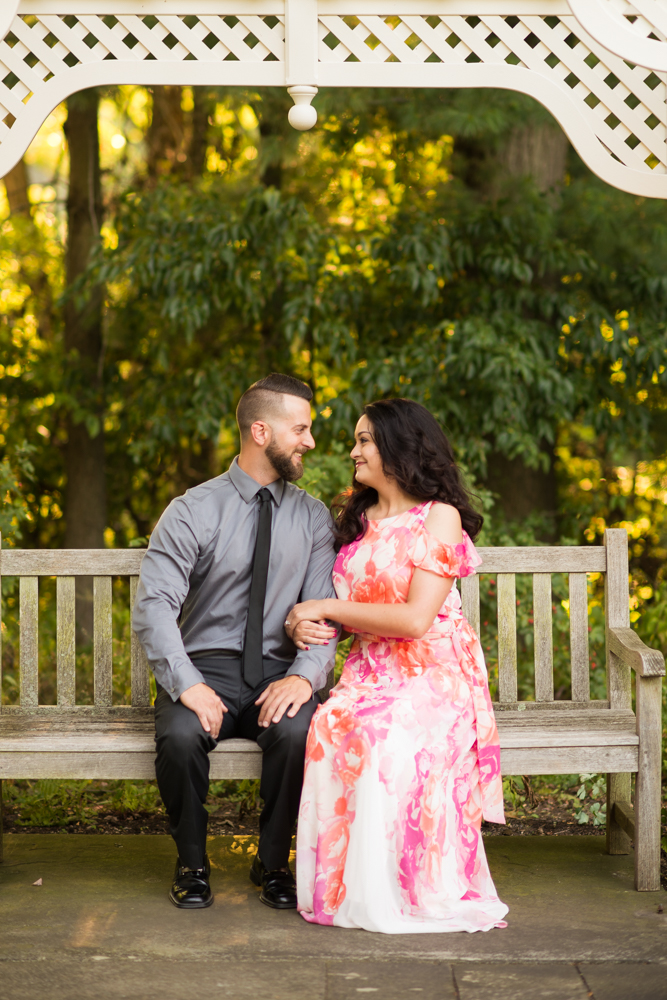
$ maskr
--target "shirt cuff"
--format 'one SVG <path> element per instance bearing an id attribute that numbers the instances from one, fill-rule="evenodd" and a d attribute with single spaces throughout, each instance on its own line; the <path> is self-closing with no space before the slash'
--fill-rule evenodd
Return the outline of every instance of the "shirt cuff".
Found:
<path id="1" fill-rule="evenodd" d="M 299 676 L 309 681 L 311 685 L 313 693 L 319 691 L 326 684 L 326 674 L 323 675 L 322 669 L 318 666 L 313 664 L 309 664 L 296 660 L 287 671 L 286 676 Z"/>
<path id="2" fill-rule="evenodd" d="M 173 668 L 167 667 L 162 678 L 156 672 L 156 678 L 160 684 L 167 692 L 174 702 L 178 701 L 182 693 L 194 685 L 201 683 L 206 683 L 202 674 L 194 665 L 191 660 L 180 661 L 178 666 Z"/>

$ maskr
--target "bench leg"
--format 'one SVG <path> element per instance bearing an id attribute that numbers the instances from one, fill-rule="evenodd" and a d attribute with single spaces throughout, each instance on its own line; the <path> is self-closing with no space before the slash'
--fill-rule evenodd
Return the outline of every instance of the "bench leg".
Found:
<path id="1" fill-rule="evenodd" d="M 630 853 L 630 841 L 627 835 L 614 818 L 614 803 L 619 802 L 631 803 L 631 774 L 608 773 L 606 785 L 606 850 L 609 855 L 626 855 Z"/>
<path id="2" fill-rule="evenodd" d="M 636 781 L 635 800 L 635 887 L 638 891 L 656 891 L 660 889 L 660 820 L 661 798 L 661 692 L 662 677 L 637 677 L 636 698 L 637 731 L 639 738 L 639 763 Z"/>
<path id="3" fill-rule="evenodd" d="M 1 778 L 0 780 L 0 865 L 3 861 L 3 798 L 2 794 L 3 788 L 3 783 Z"/>

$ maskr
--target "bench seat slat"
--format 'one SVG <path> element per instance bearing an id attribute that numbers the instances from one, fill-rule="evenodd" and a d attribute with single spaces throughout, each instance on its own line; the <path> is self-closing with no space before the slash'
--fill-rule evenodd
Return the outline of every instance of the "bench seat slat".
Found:
<path id="1" fill-rule="evenodd" d="M 74 753 L 70 752 L 43 754 L 30 752 L 0 754 L 0 778 L 31 779 L 47 778 L 96 779 L 153 779 L 155 775 L 154 765 L 155 753 L 153 749 L 142 753 L 105 752 L 89 753 Z M 619 773 L 636 772 L 638 768 L 638 747 L 621 745 L 598 747 L 533 748 L 511 748 L 501 750 L 501 767 L 504 774 L 563 774 L 578 773 L 588 770 L 598 773 Z M 259 777 L 261 772 L 261 752 L 251 747 L 245 752 L 232 753 L 216 750 L 210 756 L 212 779 Z"/>
<path id="2" fill-rule="evenodd" d="M 97 752 L 154 753 L 154 726 L 151 718 L 98 724 L 91 722 L 86 724 L 71 718 L 65 723 L 55 718 L 52 722 L 24 717 L 19 720 L 2 716 L 0 720 L 0 753 L 30 752 L 35 753 L 65 752 L 84 753 Z M 635 729 L 635 718 L 632 712 L 609 712 L 592 720 L 586 712 L 577 713 L 577 717 L 561 713 L 533 715 L 532 720 L 525 720 L 525 713 L 505 713 L 497 721 L 502 748 L 576 746 L 637 745 L 638 740 Z M 219 744 L 214 753 L 247 752 L 248 747 L 257 748 L 253 741 L 230 739 Z"/>

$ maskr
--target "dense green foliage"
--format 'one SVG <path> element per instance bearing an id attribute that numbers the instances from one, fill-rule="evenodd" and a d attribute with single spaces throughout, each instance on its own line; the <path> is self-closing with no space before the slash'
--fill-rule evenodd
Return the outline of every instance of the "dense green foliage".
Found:
<path id="1" fill-rule="evenodd" d="M 545 191 L 532 179 L 503 174 L 503 148 L 525 130 L 550 128 L 546 115 L 529 99 L 501 93 L 361 91 L 319 95 L 320 129 L 301 137 L 285 126 L 286 97 L 278 92 L 215 91 L 178 96 L 190 147 L 157 147 L 147 94 L 139 88 L 122 88 L 109 96 L 102 112 L 131 140 L 120 157 L 104 151 L 107 216 L 103 245 L 82 281 L 64 294 L 81 303 L 101 281 L 106 292 L 100 383 L 63 346 L 63 221 L 56 211 L 36 205 L 31 219 L 6 218 L 0 233 L 0 484 L 5 500 L 0 525 L 10 544 L 62 545 L 65 480 L 62 452 L 69 413 L 105 440 L 109 502 L 107 545 L 143 544 L 169 498 L 223 470 L 237 449 L 234 407 L 242 389 L 269 370 L 285 370 L 309 381 L 315 391 L 317 452 L 308 459 L 304 485 L 327 501 L 349 481 L 348 442 L 361 405 L 370 399 L 398 393 L 423 401 L 443 423 L 486 509 L 486 544 L 528 544 L 551 537 L 566 543 L 599 542 L 606 526 L 626 526 L 631 539 L 632 619 L 648 642 L 667 648 L 667 517 L 666 329 L 667 295 L 667 209 L 664 204 L 622 194 L 597 181 L 570 150 L 562 185 Z M 554 503 L 513 522 L 491 472 L 517 460 L 521 476 L 552 475 Z M 569 697 L 566 580 L 554 580 L 556 696 Z M 518 616 L 522 695 L 532 696 L 532 594 L 520 583 Z M 599 583 L 590 581 L 592 693 L 604 693 L 604 654 Z M 495 581 L 484 578 L 484 642 L 495 684 Z M 6 591 L 5 697 L 12 697 L 15 593 Z M 126 595 L 118 594 L 117 641 L 127 634 Z M 42 596 L 45 624 L 53 612 L 47 586 Z M 125 666 L 120 667 L 116 698 L 123 700 Z M 52 665 L 52 641 L 43 638 L 45 659 Z M 45 680 L 44 698 L 53 697 L 53 683 Z M 196 137 L 194 121 L 208 123 Z"/>

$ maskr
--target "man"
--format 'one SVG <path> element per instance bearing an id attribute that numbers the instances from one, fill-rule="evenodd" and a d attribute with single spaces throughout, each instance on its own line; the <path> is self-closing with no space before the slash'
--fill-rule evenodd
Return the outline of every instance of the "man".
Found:
<path id="1" fill-rule="evenodd" d="M 307 732 L 317 704 L 316 692 L 323 687 L 335 655 L 335 641 L 297 651 L 283 627 L 291 606 L 307 599 L 334 596 L 331 574 L 335 557 L 330 515 L 323 504 L 292 484 L 303 475 L 302 456 L 316 445 L 311 434 L 310 387 L 291 376 L 272 374 L 249 387 L 236 408 L 242 449 L 226 473 L 186 492 L 171 502 L 155 528 L 143 564 L 132 621 L 159 684 L 155 708 L 158 784 L 179 854 L 169 899 L 180 908 L 202 908 L 212 904 L 206 846 L 209 753 L 221 739 L 236 737 L 256 739 L 263 751 L 259 850 L 250 873 L 264 903 L 275 908 L 296 907 L 295 883 L 288 864 L 292 834 L 299 806 Z"/>

